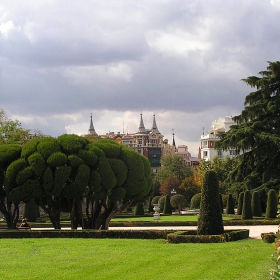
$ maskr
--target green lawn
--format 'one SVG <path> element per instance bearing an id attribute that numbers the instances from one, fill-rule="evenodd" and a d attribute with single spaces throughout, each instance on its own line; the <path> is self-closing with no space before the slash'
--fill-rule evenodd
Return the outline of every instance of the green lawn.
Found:
<path id="1" fill-rule="evenodd" d="M 227 243 L 207 244 L 169 244 L 162 240 L 140 240 L 118 239 L 46 239 L 1 239 L 1 260 L 0 279 L 115 279 L 166 279 L 206 280 L 249 279 L 269 279 L 269 270 L 273 264 L 269 257 L 273 252 L 273 245 L 265 243 L 261 240 L 255 240 L 251 239 Z"/>

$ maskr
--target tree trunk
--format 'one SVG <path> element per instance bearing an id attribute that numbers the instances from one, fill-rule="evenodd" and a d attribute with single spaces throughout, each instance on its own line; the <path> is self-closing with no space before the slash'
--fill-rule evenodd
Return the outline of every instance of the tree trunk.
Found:
<path id="1" fill-rule="evenodd" d="M 7 225 L 8 229 L 16 229 L 19 217 L 19 210 L 18 203 L 7 202 L 6 204 L 4 200 L 1 200 L 0 203 L 0 210 L 3 214 L 5 218 Z M 13 206 L 15 207 L 12 207 Z"/>

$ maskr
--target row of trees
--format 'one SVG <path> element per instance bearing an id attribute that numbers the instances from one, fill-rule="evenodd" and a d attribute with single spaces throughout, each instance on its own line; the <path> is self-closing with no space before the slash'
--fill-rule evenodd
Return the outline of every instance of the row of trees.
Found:
<path id="1" fill-rule="evenodd" d="M 22 201 L 26 203 L 34 200 L 49 216 L 54 228 L 60 229 L 60 215 L 61 211 L 70 213 L 72 228 L 77 228 L 79 223 L 85 228 L 98 228 L 107 229 L 110 219 L 133 204 L 141 202 L 153 194 L 153 186 L 150 165 L 148 159 L 131 149 L 112 140 L 104 140 L 92 141 L 76 135 L 63 135 L 56 138 L 39 138 L 28 141 L 23 145 L 12 144 L 0 145 L 0 191 L 0 211 L 4 214 L 8 228 L 15 228 L 19 217 L 18 205 Z M 86 220 L 82 215 L 82 203 L 86 199 Z"/>

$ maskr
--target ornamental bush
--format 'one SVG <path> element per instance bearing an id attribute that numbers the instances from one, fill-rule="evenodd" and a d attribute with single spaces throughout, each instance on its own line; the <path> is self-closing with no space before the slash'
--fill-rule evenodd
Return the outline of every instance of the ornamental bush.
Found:
<path id="1" fill-rule="evenodd" d="M 170 197 L 171 196 L 167 195 L 166 194 L 165 199 L 163 213 L 163 214 L 167 215 L 171 215 L 172 213 L 172 209 L 170 201 Z"/>
<path id="2" fill-rule="evenodd" d="M 219 188 L 219 184 L 217 175 L 214 171 L 210 170 L 205 173 L 205 176 L 203 181 L 202 190 L 201 202 L 200 209 L 200 213 L 198 221 L 198 227 L 197 232 L 201 235 L 211 235 L 216 234 L 218 235 L 223 233 L 224 231 L 222 216 L 220 203 Z"/>
<path id="3" fill-rule="evenodd" d="M 241 215 L 242 213 L 243 202 L 244 196 L 244 192 L 241 192 L 238 197 L 237 213 L 237 215 Z"/>
<path id="4" fill-rule="evenodd" d="M 277 194 L 275 190 L 274 189 L 270 189 L 268 193 L 267 202 L 266 213 L 265 217 L 268 218 L 276 218 L 278 208 L 277 210 L 277 207 L 278 202 L 277 199 Z"/>
<path id="5" fill-rule="evenodd" d="M 134 216 L 144 215 L 144 212 L 143 203 L 138 203 L 134 208 Z"/>
<path id="6" fill-rule="evenodd" d="M 242 211 L 241 219 L 243 220 L 247 219 L 251 219 L 253 218 L 251 204 L 251 192 L 248 190 L 246 190 L 244 194 L 243 204 Z"/>
<path id="7" fill-rule="evenodd" d="M 170 203 L 171 201 L 171 206 L 177 209 L 178 209 L 180 215 L 180 212 L 182 208 L 182 207 L 186 207 L 188 203 L 188 202 L 184 195 L 178 194 L 174 194 L 176 195 L 171 196 Z"/>
<path id="8" fill-rule="evenodd" d="M 234 199 L 231 193 L 230 195 L 229 193 L 228 197 L 226 210 L 226 214 L 235 214 L 234 205 Z"/>
<path id="9" fill-rule="evenodd" d="M 254 191 L 252 195 L 252 212 L 253 216 L 261 217 L 262 215 L 261 205 L 260 202 L 259 193 L 256 191 Z"/>
<path id="10" fill-rule="evenodd" d="M 198 209 L 200 208 L 201 198 L 201 193 L 196 193 L 198 194 L 195 194 L 192 198 L 190 202 L 190 209 Z"/>

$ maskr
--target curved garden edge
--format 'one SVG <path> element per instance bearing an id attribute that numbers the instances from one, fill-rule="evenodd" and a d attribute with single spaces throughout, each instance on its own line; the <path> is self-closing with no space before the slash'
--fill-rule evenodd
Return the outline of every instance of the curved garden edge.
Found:
<path id="1" fill-rule="evenodd" d="M 217 243 L 233 241 L 249 238 L 249 229 L 239 229 L 237 230 L 225 230 L 224 234 L 216 235 L 197 235 L 195 230 L 184 231 L 166 230 L 95 230 L 28 230 L 24 231 L 14 230 L 6 230 L 0 231 L 0 239 L 3 238 L 111 238 L 144 239 L 165 239 L 169 243 Z"/>

